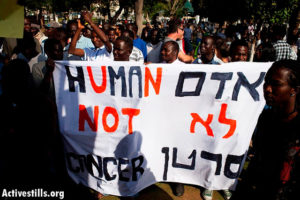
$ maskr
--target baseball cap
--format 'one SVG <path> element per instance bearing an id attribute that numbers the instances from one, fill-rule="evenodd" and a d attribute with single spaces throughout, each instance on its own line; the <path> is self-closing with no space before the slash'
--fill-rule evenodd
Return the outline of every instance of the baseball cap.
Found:
<path id="1" fill-rule="evenodd" d="M 58 22 L 54 21 L 51 21 L 44 26 L 47 28 L 57 28 L 61 26 Z"/>

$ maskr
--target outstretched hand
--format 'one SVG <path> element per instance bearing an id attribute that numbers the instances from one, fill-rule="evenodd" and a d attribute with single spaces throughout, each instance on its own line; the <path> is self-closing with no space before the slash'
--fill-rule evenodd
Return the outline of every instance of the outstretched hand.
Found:
<path id="1" fill-rule="evenodd" d="M 80 19 L 77 20 L 78 24 L 78 29 L 84 29 L 85 28 L 84 25 L 81 24 Z"/>
<path id="2" fill-rule="evenodd" d="M 92 14 L 86 11 L 83 11 L 81 14 L 86 22 L 90 24 L 92 23 Z"/>

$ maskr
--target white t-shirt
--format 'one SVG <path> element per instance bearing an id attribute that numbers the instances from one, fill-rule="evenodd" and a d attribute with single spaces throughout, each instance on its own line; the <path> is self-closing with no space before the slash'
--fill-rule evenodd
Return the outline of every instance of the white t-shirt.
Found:
<path id="1" fill-rule="evenodd" d="M 111 60 L 110 57 L 110 53 L 106 50 L 105 46 L 103 46 L 97 49 L 84 48 L 83 51 L 84 49 L 84 60 L 87 61 L 98 61 Z"/>
<path id="2" fill-rule="evenodd" d="M 142 51 L 134 46 L 133 47 L 132 51 L 129 57 L 129 61 L 133 61 L 137 62 L 144 63 L 144 57 Z"/>

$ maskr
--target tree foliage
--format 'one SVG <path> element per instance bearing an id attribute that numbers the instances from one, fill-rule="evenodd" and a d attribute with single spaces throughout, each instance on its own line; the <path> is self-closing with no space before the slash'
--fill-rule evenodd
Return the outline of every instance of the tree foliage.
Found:
<path id="1" fill-rule="evenodd" d="M 257 20 L 259 19 L 271 23 L 280 23 L 287 22 L 292 13 L 299 5 L 300 1 L 298 0 L 228 0 L 224 1 L 218 0 L 193 0 L 192 3 L 196 14 L 207 17 L 211 20 L 215 21 L 234 20 L 239 18 L 244 19 L 252 19 Z"/>
<path id="2" fill-rule="evenodd" d="M 179 17 L 183 16 L 184 13 L 183 6 L 185 2 L 185 0 L 159 0 L 154 0 L 150 1 L 144 1 L 144 13 L 150 17 L 151 18 L 156 15 L 160 13 L 165 16 L 169 17 L 170 16 L 179 16 Z"/>
<path id="3" fill-rule="evenodd" d="M 299 4 L 299 0 L 276 0 L 278 1 L 272 0 L 247 0 L 250 16 L 248 17 L 255 19 L 260 19 L 267 22 L 274 23 L 281 23 L 288 22 L 291 15 L 294 10 L 298 8 Z"/>
<path id="4" fill-rule="evenodd" d="M 260 19 L 267 22 L 274 23 L 279 23 L 288 22 L 289 19 L 293 11 L 299 7 L 300 0 L 222 0 L 191 0 L 191 2 L 195 11 L 195 15 L 199 15 L 202 17 L 208 17 L 212 21 L 235 20 L 239 18 L 244 19 L 253 19 L 255 20 Z M 85 8 L 90 10 L 94 8 L 90 7 L 93 3 L 98 3 L 100 6 L 97 11 L 101 13 L 101 15 L 107 15 L 110 21 L 115 22 L 116 20 L 123 10 L 125 14 L 134 9 L 134 5 L 137 0 L 19 0 L 20 3 L 31 9 L 40 9 L 41 7 L 45 7 L 51 11 L 67 11 L 71 10 L 75 11 L 79 11 Z M 144 0 L 143 9 L 144 15 L 152 18 L 160 14 L 164 16 L 183 16 L 184 14 L 183 6 L 186 0 Z M 116 12 L 115 16 L 110 16 L 110 6 L 119 4 L 119 8 Z"/>

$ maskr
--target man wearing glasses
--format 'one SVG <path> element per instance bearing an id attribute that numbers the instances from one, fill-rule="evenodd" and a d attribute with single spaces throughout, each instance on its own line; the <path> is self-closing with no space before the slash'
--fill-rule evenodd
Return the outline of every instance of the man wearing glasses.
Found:
<path id="1" fill-rule="evenodd" d="M 184 28 L 182 23 L 179 19 L 175 18 L 173 18 L 173 19 L 169 21 L 168 31 L 168 35 L 160 45 L 160 47 L 157 47 L 152 53 L 147 56 L 147 63 L 159 63 L 162 61 L 159 55 L 160 55 L 161 48 L 163 44 L 164 43 L 168 41 L 174 41 L 178 43 L 180 51 L 179 50 L 178 59 L 182 62 L 186 63 L 190 63 L 194 60 L 192 56 L 185 54 L 183 50 L 182 41 L 184 37 Z"/>
<path id="2" fill-rule="evenodd" d="M 164 42 L 171 41 L 175 41 L 178 43 L 180 50 L 178 55 L 178 59 L 183 62 L 187 63 L 191 63 L 193 61 L 193 57 L 184 53 L 182 45 L 182 41 L 184 37 L 184 29 L 183 24 L 179 19 L 175 18 L 169 21 L 168 33 L 168 36 L 165 38 Z"/>

